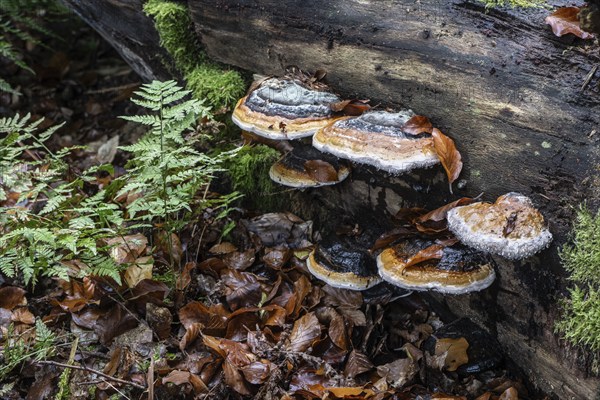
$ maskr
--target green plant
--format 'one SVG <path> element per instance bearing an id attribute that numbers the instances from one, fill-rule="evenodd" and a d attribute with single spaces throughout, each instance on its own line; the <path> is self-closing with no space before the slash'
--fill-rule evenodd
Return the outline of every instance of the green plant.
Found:
<path id="1" fill-rule="evenodd" d="M 564 267 L 569 273 L 569 280 L 575 284 L 569 291 L 569 297 L 561 301 L 562 314 L 555 327 L 556 331 L 562 334 L 565 339 L 574 344 L 585 346 L 594 351 L 600 351 L 600 214 L 595 215 L 585 206 L 581 206 L 577 211 L 571 234 L 571 243 L 562 247 L 560 255 Z"/>
<path id="2" fill-rule="evenodd" d="M 22 55 L 13 44 L 14 39 L 26 41 L 36 44 L 42 43 L 35 36 L 36 32 L 49 36 L 53 35 L 39 23 L 39 17 L 47 17 L 47 15 L 55 15 L 64 13 L 64 9 L 56 0 L 2 0 L 0 3 L 0 56 L 14 63 L 23 69 L 33 73 L 33 71 L 23 60 Z M 0 91 L 6 91 L 15 94 L 19 94 L 6 80 L 0 77 Z"/>
<path id="3" fill-rule="evenodd" d="M 118 267 L 107 254 L 109 249 L 98 245 L 98 239 L 118 235 L 123 219 L 119 206 L 108 201 L 106 191 L 102 190 L 90 197 L 82 191 L 85 182 L 92 181 L 99 167 L 93 168 L 76 178 L 66 182 L 67 164 L 64 159 L 72 149 L 63 149 L 53 154 L 44 143 L 60 126 L 38 133 L 37 128 L 42 121 L 30 122 L 30 116 L 0 119 L 0 133 L 5 135 L 0 142 L 0 242 L 0 271 L 7 276 L 14 277 L 21 273 L 25 282 L 35 284 L 40 275 L 66 278 L 69 270 L 68 261 L 78 259 L 87 267 L 80 273 L 110 276 L 119 281 Z"/>
<path id="4" fill-rule="evenodd" d="M 211 200 L 204 196 L 197 198 L 199 192 L 206 194 L 214 174 L 223 170 L 220 166 L 224 160 L 235 155 L 236 150 L 222 153 L 214 158 L 195 149 L 194 145 L 199 141 L 202 135 L 192 133 L 198 118 L 210 118 L 209 109 L 198 99 L 183 100 L 190 92 L 179 87 L 174 81 L 162 82 L 155 81 L 150 84 L 143 85 L 141 90 L 135 93 L 140 97 L 131 101 L 152 111 L 152 114 L 122 118 L 148 126 L 149 130 L 137 143 L 121 148 L 134 156 L 127 165 L 128 173 L 122 177 L 123 186 L 117 195 L 134 194 L 139 195 L 127 208 L 130 218 L 141 221 L 159 223 L 166 231 L 173 232 L 188 224 L 192 213 L 208 205 L 218 204 L 223 198 Z M 230 200 L 219 206 L 224 207 Z"/>
<path id="5" fill-rule="evenodd" d="M 28 359 L 32 359 L 38 361 L 51 357 L 54 353 L 54 344 L 56 340 L 56 335 L 40 320 L 36 318 L 34 340 L 26 340 L 23 335 L 17 335 L 12 324 L 9 327 L 3 345 L 2 357 L 3 359 L 0 365 L 0 382 L 14 369 Z"/>
<path id="6" fill-rule="evenodd" d="M 478 0 L 485 4 L 486 8 L 499 7 L 509 6 L 515 8 L 519 7 L 522 8 L 542 7 L 547 4 L 546 0 Z"/>
<path id="7" fill-rule="evenodd" d="M 176 67 L 182 73 L 186 80 L 188 89 L 192 91 L 193 95 L 199 99 L 206 99 L 207 103 L 216 110 L 233 106 L 238 99 L 243 96 L 246 85 L 240 73 L 208 59 L 194 33 L 191 20 L 189 16 L 187 7 L 183 4 L 167 0 L 148 0 L 144 6 L 144 11 L 154 19 L 156 28 L 159 34 L 161 44 L 173 58 Z"/>

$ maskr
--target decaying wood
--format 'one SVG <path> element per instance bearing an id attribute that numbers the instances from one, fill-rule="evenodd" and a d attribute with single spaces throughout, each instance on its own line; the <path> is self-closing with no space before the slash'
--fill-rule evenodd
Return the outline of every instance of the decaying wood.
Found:
<path id="1" fill-rule="evenodd" d="M 335 91 L 349 98 L 371 99 L 371 104 L 408 107 L 430 118 L 436 127 L 455 140 L 464 160 L 462 183 L 451 197 L 441 167 L 396 178 L 364 166 L 342 185 L 300 193 L 293 211 L 326 225 L 334 212 L 368 225 L 365 215 L 389 215 L 404 206 L 418 205 L 434 208 L 462 196 L 475 196 L 482 192 L 487 201 L 512 190 L 531 196 L 549 221 L 556 239 L 554 247 L 522 263 L 499 262 L 499 283 L 483 293 L 461 296 L 430 296 L 440 311 L 471 318 L 492 330 L 516 364 L 520 366 L 540 389 L 561 399 L 593 399 L 598 391 L 598 378 L 585 378 L 586 363 L 553 334 L 558 298 L 565 289 L 564 274 L 557 257 L 557 245 L 563 241 L 572 221 L 573 206 L 585 199 L 592 205 L 598 204 L 599 192 L 597 143 L 600 129 L 599 75 L 591 72 L 600 61 L 598 50 L 590 43 L 568 37 L 556 38 L 544 23 L 545 10 L 510 12 L 484 9 L 480 4 L 468 1 L 410 0 L 284 1 L 276 0 L 187 0 L 197 32 L 209 55 L 215 59 L 256 73 L 280 75 L 289 64 L 308 71 L 327 69 L 327 81 Z M 155 62 L 162 57 L 151 22 L 141 12 L 140 0 L 129 2 L 122 0 L 86 2 L 66 1 L 113 44 L 143 77 L 163 76 L 167 71 Z"/>

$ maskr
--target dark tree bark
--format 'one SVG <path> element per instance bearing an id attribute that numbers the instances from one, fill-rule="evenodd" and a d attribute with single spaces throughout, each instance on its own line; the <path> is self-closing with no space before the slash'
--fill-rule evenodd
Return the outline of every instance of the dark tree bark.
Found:
<path id="1" fill-rule="evenodd" d="M 598 144 L 600 133 L 598 47 L 571 37 L 556 38 L 544 23 L 545 11 L 486 11 L 479 3 L 447 0 L 398 1 L 348 0 L 286 2 L 279 0 L 187 0 L 197 32 L 209 55 L 215 59 L 260 74 L 281 74 L 286 66 L 295 65 L 307 71 L 326 68 L 329 85 L 344 96 L 370 99 L 373 104 L 408 107 L 430 118 L 443 132 L 454 138 L 466 164 L 461 177 L 467 184 L 450 196 L 441 167 L 395 178 L 366 167 L 358 167 L 351 179 L 338 186 L 299 193 L 293 211 L 324 225 L 331 221 L 332 212 L 367 225 L 370 219 L 388 216 L 404 206 L 420 205 L 432 208 L 461 196 L 474 196 L 484 191 L 487 201 L 512 190 L 531 196 L 546 217 L 556 238 L 553 246 L 537 256 L 517 264 L 499 260 L 499 282 L 485 292 L 462 296 L 429 296 L 436 308 L 450 317 L 467 315 L 496 335 L 508 354 L 541 390 L 562 399 L 595 399 L 599 381 L 584 374 L 589 368 L 582 354 L 560 342 L 552 330 L 558 313 L 557 300 L 565 290 L 564 272 L 557 256 L 557 246 L 564 241 L 571 224 L 573 207 L 585 199 L 593 206 L 599 203 Z M 107 0 L 88 2 L 65 1 L 101 32 L 145 79 L 167 73 L 157 60 L 163 57 L 152 24 L 141 12 L 139 1 Z"/>

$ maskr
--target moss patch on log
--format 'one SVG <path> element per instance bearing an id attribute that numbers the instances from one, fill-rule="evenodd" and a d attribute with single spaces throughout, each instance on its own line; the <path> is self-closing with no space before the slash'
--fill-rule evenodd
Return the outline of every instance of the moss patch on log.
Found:
<path id="1" fill-rule="evenodd" d="M 556 323 L 556 331 L 562 334 L 564 338 L 573 344 L 583 346 L 595 352 L 600 351 L 600 214 L 594 214 L 583 205 L 577 212 L 576 218 L 572 232 L 572 243 L 564 246 L 559 253 L 564 267 L 570 274 L 569 279 L 576 285 L 569 289 L 569 297 L 561 301 L 562 309 L 561 319 Z M 598 360 L 598 353 L 593 357 L 596 365 Z"/>
<path id="2" fill-rule="evenodd" d="M 240 149 L 234 159 L 226 162 L 225 167 L 231 180 L 232 188 L 246 195 L 246 200 L 251 206 L 264 211 L 270 211 L 280 206 L 283 202 L 283 194 L 278 193 L 278 189 L 269 176 L 269 170 L 271 166 L 280 156 L 279 152 L 271 148 L 264 145 L 256 145 L 254 146 L 245 146 Z"/>
<path id="3" fill-rule="evenodd" d="M 155 20 L 155 25 L 160 37 L 160 43 L 169 53 L 172 57 L 178 70 L 182 73 L 187 82 L 187 88 L 192 91 L 195 98 L 206 99 L 207 103 L 215 110 L 228 109 L 232 107 L 238 99 L 244 95 L 246 84 L 240 73 L 225 66 L 209 59 L 203 50 L 192 28 L 192 23 L 186 5 L 166 0 L 148 0 L 144 6 L 144 12 Z"/>
<path id="4" fill-rule="evenodd" d="M 547 4 L 546 0 L 478 0 L 485 4 L 486 8 L 496 7 L 500 7 L 509 6 L 515 8 L 519 7 L 521 8 L 542 7 Z"/>

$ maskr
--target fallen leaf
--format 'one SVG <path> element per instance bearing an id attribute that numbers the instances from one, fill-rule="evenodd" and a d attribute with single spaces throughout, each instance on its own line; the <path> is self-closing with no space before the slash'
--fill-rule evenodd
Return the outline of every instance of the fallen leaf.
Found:
<path id="1" fill-rule="evenodd" d="M 288 346 L 287 347 L 289 351 L 296 352 L 303 352 L 309 349 L 312 345 L 321 335 L 321 325 L 313 312 L 307 314 L 295 321 L 290 337 Z"/>
<path id="2" fill-rule="evenodd" d="M 237 247 L 231 243 L 229 242 L 223 242 L 212 246 L 208 251 L 212 254 L 218 255 L 222 255 L 237 251 Z"/>
<path id="3" fill-rule="evenodd" d="M 0 288 L 0 308 L 11 310 L 16 307 L 22 305 L 26 305 L 27 301 L 25 297 L 25 291 L 24 289 L 12 286 L 8 286 L 6 287 Z"/>
<path id="4" fill-rule="evenodd" d="M 500 395 L 500 396 L 498 400 L 518 400 L 518 392 L 515 387 L 511 387 L 507 389 Z"/>
<path id="5" fill-rule="evenodd" d="M 368 104 L 369 100 L 363 100 L 353 99 L 351 100 L 345 100 L 335 103 L 330 104 L 330 109 L 335 112 L 340 112 L 345 115 L 350 116 L 358 116 L 369 110 L 372 107 Z"/>
<path id="6" fill-rule="evenodd" d="M 191 282 L 191 277 L 190 273 L 197 265 L 195 261 L 190 261 L 185 264 L 182 271 L 177 275 L 176 284 L 176 290 L 182 290 L 186 289 Z"/>
<path id="7" fill-rule="evenodd" d="M 444 356 L 444 368 L 448 371 L 456 371 L 457 368 L 467 363 L 469 359 L 468 358 L 467 351 L 469 344 L 463 336 L 459 338 L 442 338 L 437 340 L 435 348 L 435 356 Z"/>
<path id="8" fill-rule="evenodd" d="M 35 323 L 35 317 L 27 308 L 23 307 L 20 307 L 13 310 L 11 319 L 13 323 L 14 322 L 23 323 L 23 324 L 32 325 Z"/>
<path id="9" fill-rule="evenodd" d="M 421 250 L 407 260 L 405 264 L 405 269 L 423 262 L 434 260 L 440 260 L 443 256 L 443 249 L 449 245 L 443 243 L 434 244 Z M 456 242 L 448 242 L 453 244 Z"/>
<path id="10" fill-rule="evenodd" d="M 262 258 L 262 261 L 269 267 L 276 270 L 281 270 L 284 265 L 290 260 L 292 253 L 290 249 L 286 247 L 282 246 L 278 248 L 269 248 L 265 249 L 265 254 Z"/>
<path id="11" fill-rule="evenodd" d="M 573 34 L 582 39 L 593 39 L 594 35 L 581 29 L 578 15 L 580 11 L 580 7 L 563 7 L 558 9 L 553 13 L 545 18 L 545 22 L 550 25 L 555 35 L 559 37 L 569 33 Z"/>
<path id="12" fill-rule="evenodd" d="M 153 264 L 154 260 L 150 255 L 145 257 L 141 257 L 135 260 L 125 271 L 123 277 L 125 281 L 129 288 L 133 288 L 141 281 L 145 279 L 151 279 L 152 277 Z"/>
<path id="13" fill-rule="evenodd" d="M 422 133 L 426 133 L 431 134 L 432 132 L 433 126 L 427 117 L 419 115 L 415 115 L 408 120 L 401 128 L 402 131 L 411 135 L 418 135 Z"/>
<path id="14" fill-rule="evenodd" d="M 325 390 L 336 397 L 343 399 L 348 398 L 354 398 L 367 399 L 375 395 L 375 391 L 361 387 L 327 387 Z"/>
<path id="15" fill-rule="evenodd" d="M 436 128 L 433 128 L 432 133 L 435 150 L 447 174 L 450 187 L 450 191 L 452 194 L 452 183 L 459 177 L 463 165 L 461 155 L 456 148 L 453 140 L 445 135 Z"/>
<path id="16" fill-rule="evenodd" d="M 377 373 L 380 377 L 385 378 L 389 385 L 395 388 L 400 388 L 413 380 L 419 370 L 418 363 L 414 360 L 410 358 L 401 358 L 387 364 L 383 365 L 377 367 Z"/>
<path id="17" fill-rule="evenodd" d="M 142 234 L 137 234 L 107 239 L 104 239 L 105 244 L 110 247 L 110 255 L 116 263 L 131 263 L 144 254 L 148 241 L 146 237 Z"/>
<path id="18" fill-rule="evenodd" d="M 354 349 L 350 353 L 344 369 L 344 375 L 349 378 L 354 379 L 356 376 L 369 371 L 374 367 L 372 363 L 369 359 L 365 354 Z"/>
<path id="19" fill-rule="evenodd" d="M 244 376 L 247 381 L 252 384 L 263 384 L 269 377 L 272 371 L 273 366 L 271 362 L 267 360 L 262 360 L 260 361 L 256 361 L 242 367 L 240 369 Z"/>
<path id="20" fill-rule="evenodd" d="M 243 252 L 236 251 L 226 254 L 223 258 L 223 263 L 230 268 L 237 270 L 244 270 L 250 267 L 254 263 L 255 259 L 255 249 L 249 249 Z"/>
<path id="21" fill-rule="evenodd" d="M 446 219 L 449 211 L 454 208 L 471 204 L 479 200 L 479 196 L 475 198 L 464 197 L 415 218 L 412 222 L 419 232 L 431 235 L 435 235 L 447 231 L 447 223 Z"/>
<path id="22" fill-rule="evenodd" d="M 325 161 L 319 160 L 309 160 L 304 163 L 304 168 L 307 173 L 310 177 L 318 182 L 326 183 L 329 182 L 336 182 L 338 179 L 338 174 L 335 168 L 329 163 Z"/>

